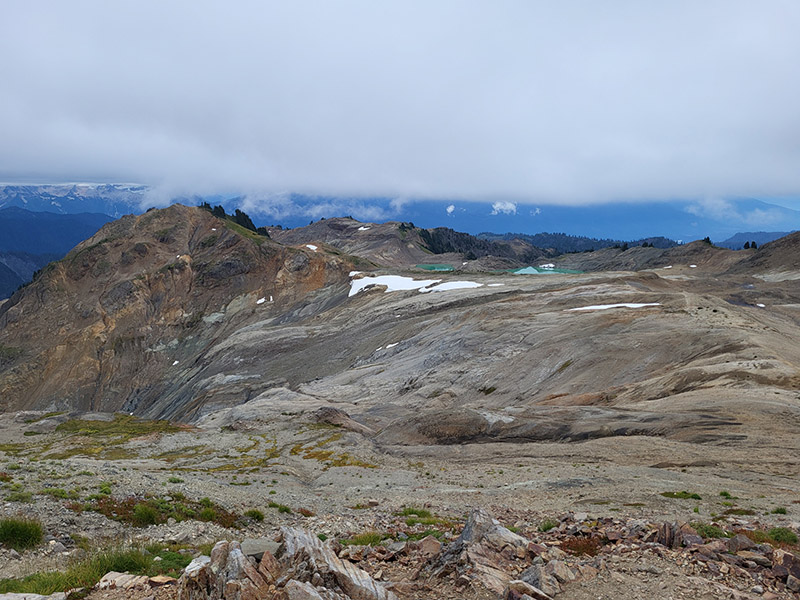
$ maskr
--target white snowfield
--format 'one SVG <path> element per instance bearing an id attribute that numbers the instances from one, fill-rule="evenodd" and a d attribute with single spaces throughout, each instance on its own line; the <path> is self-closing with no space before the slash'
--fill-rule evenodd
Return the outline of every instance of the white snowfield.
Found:
<path id="1" fill-rule="evenodd" d="M 381 275 L 383 276 L 365 277 L 351 281 L 351 288 L 348 295 L 351 297 L 367 287 L 374 285 L 382 285 L 387 287 L 386 292 L 415 290 L 437 284 L 441 281 L 440 279 L 430 280 L 414 280 L 413 278 L 393 275 Z"/>
<path id="2" fill-rule="evenodd" d="M 255 303 L 259 305 L 265 303 L 266 299 L 265 297 L 261 297 L 263 298 L 259 298 Z"/>
<path id="3" fill-rule="evenodd" d="M 306 244 L 306 247 L 310 249 L 315 252 L 317 251 L 318 247 L 314 245 L 310 244 Z"/>
<path id="4" fill-rule="evenodd" d="M 416 290 L 422 293 L 446 291 L 460 289 L 482 288 L 483 284 L 469 281 L 454 281 L 441 283 L 441 279 L 427 280 L 415 280 L 410 277 L 391 275 L 381 275 L 383 276 L 365 277 L 351 280 L 351 288 L 348 296 L 352 297 L 367 287 L 375 285 L 386 286 L 386 292 Z M 351 277 L 360 273 L 351 271 Z"/>
<path id="5" fill-rule="evenodd" d="M 660 303 L 616 303 L 618 304 L 598 305 L 594 305 L 569 309 L 565 311 L 579 311 L 602 310 L 617 308 L 638 308 L 654 306 L 660 306 Z"/>
<path id="6" fill-rule="evenodd" d="M 446 291 L 457 289 L 466 289 L 482 287 L 483 284 L 467 281 L 455 281 L 451 282 L 439 283 L 438 285 L 421 288 L 419 291 L 422 293 Z"/>
<path id="7" fill-rule="evenodd" d="M 549 269 L 547 270 L 555 269 L 555 264 L 553 263 L 549 263 L 540 265 L 539 264 L 539 268 L 544 269 Z"/>
<path id="8" fill-rule="evenodd" d="M 362 226 L 361 225 L 358 229 L 358 231 L 366 231 L 370 229 L 370 227 Z"/>

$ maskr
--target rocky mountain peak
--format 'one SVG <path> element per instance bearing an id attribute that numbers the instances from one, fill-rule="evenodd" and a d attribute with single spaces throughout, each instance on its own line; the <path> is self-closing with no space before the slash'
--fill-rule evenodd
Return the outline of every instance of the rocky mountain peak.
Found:
<path id="1" fill-rule="evenodd" d="M 0 365 L 0 396 L 4 409 L 35 406 L 105 410 L 142 411 L 156 401 L 175 380 L 166 372 L 190 356 L 196 361 L 213 338 L 229 327 L 271 312 L 276 305 L 284 311 L 321 288 L 344 282 L 353 265 L 345 258 L 304 248 L 286 247 L 199 208 L 175 205 L 138 216 L 130 215 L 108 224 L 62 259 L 47 266 L 33 282 L 16 293 L 0 309 L 0 344 L 12 350 Z"/>

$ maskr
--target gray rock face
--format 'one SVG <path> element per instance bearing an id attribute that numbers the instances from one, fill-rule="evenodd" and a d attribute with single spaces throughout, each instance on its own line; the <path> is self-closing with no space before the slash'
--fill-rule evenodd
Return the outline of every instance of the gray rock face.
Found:
<path id="1" fill-rule="evenodd" d="M 257 568 L 250 563 L 238 542 L 217 542 L 209 557 L 202 557 L 189 564 L 179 582 L 178 600 L 256 600 L 262 598 L 279 598 L 283 600 L 397 600 L 396 596 L 364 571 L 347 561 L 340 560 L 330 547 L 319 540 L 317 536 L 303 530 L 284 527 L 281 531 L 282 540 L 279 551 L 279 560 L 268 550 L 266 541 L 251 540 L 248 544 L 249 552 L 260 546 L 262 554 Z"/>
<path id="2" fill-rule="evenodd" d="M 275 554 L 279 548 L 280 544 L 268 538 L 245 538 L 241 543 L 241 550 L 245 556 L 252 557 L 259 561 L 262 559 L 265 551 Z"/>
<path id="3" fill-rule="evenodd" d="M 455 572 L 461 575 L 469 569 L 482 585 L 498 594 L 502 594 L 511 578 L 507 571 L 508 555 L 515 557 L 528 555 L 528 540 L 510 531 L 493 518 L 484 509 L 475 509 L 471 514 L 459 538 L 447 546 L 445 550 L 433 557 L 423 571 L 435 577 L 441 577 Z"/>

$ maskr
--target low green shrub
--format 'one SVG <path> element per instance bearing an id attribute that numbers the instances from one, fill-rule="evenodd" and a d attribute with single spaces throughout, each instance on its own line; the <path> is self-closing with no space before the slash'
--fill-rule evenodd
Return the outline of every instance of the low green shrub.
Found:
<path id="1" fill-rule="evenodd" d="M 691 525 L 702 538 L 720 538 L 729 537 L 728 533 L 719 527 L 713 525 L 700 522 L 692 522 Z"/>
<path id="2" fill-rule="evenodd" d="M 541 532 L 546 532 L 556 527 L 560 524 L 558 521 L 549 518 L 544 520 L 539 524 L 538 529 Z"/>
<path id="3" fill-rule="evenodd" d="M 345 540 L 339 540 L 344 545 L 351 545 L 372 546 L 379 545 L 382 540 L 387 536 L 382 533 L 374 531 L 369 531 Z"/>
<path id="4" fill-rule="evenodd" d="M 78 588 L 92 588 L 102 576 L 110 571 L 127 572 L 138 574 L 145 574 L 152 563 L 152 556 L 139 550 L 119 550 L 100 553 L 70 566 L 65 572 L 39 572 L 20 579 L 0 579 L 0 593 L 26 593 L 46 595 Z"/>
<path id="5" fill-rule="evenodd" d="M 43 529 L 41 524 L 37 521 L 30 519 L 7 518 L 0 520 L 0 543 L 16 550 L 21 550 L 34 547 L 41 543 L 43 536 Z"/>
<path id="6" fill-rule="evenodd" d="M 770 539 L 779 543 L 798 544 L 798 536 L 790 529 L 783 527 L 778 527 L 769 529 L 767 533 Z"/>
<path id="7" fill-rule="evenodd" d="M 145 503 L 137 503 L 133 509 L 133 522 L 138 526 L 142 527 L 159 523 L 161 515 L 155 507 Z"/>
<path id="8" fill-rule="evenodd" d="M 257 522 L 263 522 L 264 518 L 264 514 L 260 510 L 254 509 L 250 509 L 244 513 L 244 517 L 245 516 Z"/>

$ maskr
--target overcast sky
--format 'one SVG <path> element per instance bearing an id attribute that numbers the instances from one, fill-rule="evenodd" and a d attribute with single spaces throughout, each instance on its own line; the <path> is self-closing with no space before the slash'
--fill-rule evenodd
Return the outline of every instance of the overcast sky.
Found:
<path id="1" fill-rule="evenodd" d="M 353 1 L 73 1 L 1 0 L 0 5 L 0 181 L 127 181 L 159 186 L 170 193 L 244 192 L 267 198 L 287 192 L 335 195 L 472 199 L 521 203 L 574 203 L 636 199 L 800 196 L 800 1 L 639 1 Z"/>

